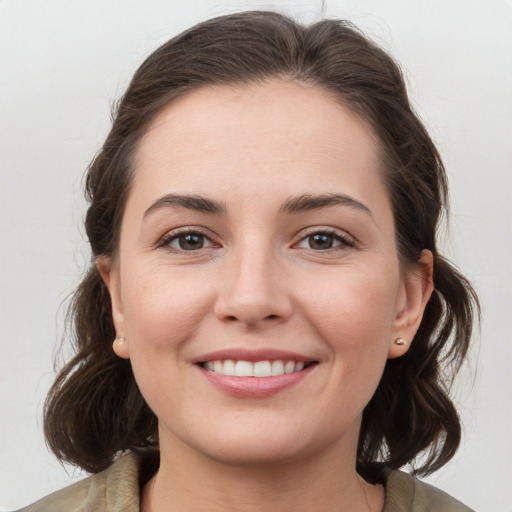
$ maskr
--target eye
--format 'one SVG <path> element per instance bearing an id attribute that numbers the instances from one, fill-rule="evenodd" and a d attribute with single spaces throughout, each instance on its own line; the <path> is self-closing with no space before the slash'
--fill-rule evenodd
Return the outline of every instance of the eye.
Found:
<path id="1" fill-rule="evenodd" d="M 310 249 L 316 251 L 327 251 L 333 249 L 348 247 L 353 247 L 354 245 L 353 241 L 347 237 L 336 232 L 326 231 L 316 231 L 305 236 L 295 247 Z"/>
<path id="2" fill-rule="evenodd" d="M 164 247 L 177 252 L 188 252 L 216 246 L 212 240 L 202 233 L 197 231 L 184 231 L 177 233 L 171 233 L 162 239 L 158 247 Z"/>

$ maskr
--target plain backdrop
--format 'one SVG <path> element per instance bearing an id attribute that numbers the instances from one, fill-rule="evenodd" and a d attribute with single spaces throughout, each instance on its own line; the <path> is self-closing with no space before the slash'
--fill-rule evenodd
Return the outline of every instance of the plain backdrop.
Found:
<path id="1" fill-rule="evenodd" d="M 402 62 L 414 104 L 438 144 L 451 178 L 452 223 L 443 246 L 449 256 L 476 285 L 484 307 L 481 334 L 475 341 L 471 365 L 462 372 L 455 393 L 465 427 L 464 440 L 455 460 L 428 480 L 481 512 L 512 512 L 512 392 L 512 221 L 512 2 L 508 0 L 371 0 L 272 2 L 188 0 L 184 2 L 150 0 L 0 0 L 0 154 L 1 162 L 0 374 L 0 510 L 13 510 L 85 475 L 61 466 L 47 451 L 42 434 L 41 417 L 44 397 L 54 377 L 53 359 L 63 333 L 64 303 L 90 259 L 82 226 L 85 205 L 81 190 L 83 172 L 107 133 L 111 103 L 120 96 L 133 72 L 149 52 L 177 33 L 206 18 L 246 9 L 276 9 L 308 22 L 331 16 L 349 18 Z"/>

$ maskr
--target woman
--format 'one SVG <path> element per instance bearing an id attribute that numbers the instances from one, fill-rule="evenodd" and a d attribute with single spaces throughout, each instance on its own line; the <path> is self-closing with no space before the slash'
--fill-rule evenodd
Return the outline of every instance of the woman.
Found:
<path id="1" fill-rule="evenodd" d="M 119 104 L 111 132 L 88 171 L 86 186 L 90 204 L 85 223 L 95 261 L 75 295 L 72 310 L 75 325 L 77 354 L 58 376 L 46 403 L 45 430 L 49 444 L 59 458 L 96 474 L 23 510 L 72 510 L 175 511 L 207 510 L 438 511 L 470 510 L 452 498 L 397 469 L 409 463 L 419 475 L 433 472 L 451 459 L 460 443 L 460 421 L 445 388 L 465 357 L 478 302 L 470 284 L 437 252 L 436 230 L 447 196 L 444 168 L 434 145 L 410 107 L 401 73 L 391 58 L 344 21 L 325 20 L 308 27 L 272 12 L 247 12 L 206 21 L 164 44 L 143 63 Z"/>

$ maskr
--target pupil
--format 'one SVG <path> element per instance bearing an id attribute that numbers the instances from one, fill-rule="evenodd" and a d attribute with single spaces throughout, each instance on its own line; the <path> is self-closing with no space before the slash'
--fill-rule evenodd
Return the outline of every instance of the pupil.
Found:
<path id="1" fill-rule="evenodd" d="M 314 249 L 327 249 L 332 248 L 333 244 L 333 236 L 326 234 L 316 234 L 310 237 L 310 247 Z"/>
<path id="2" fill-rule="evenodd" d="M 203 239 L 202 235 L 192 234 L 188 234 L 183 236 L 179 237 L 179 243 L 180 249 L 187 250 L 192 250 L 199 249 L 203 247 Z"/>

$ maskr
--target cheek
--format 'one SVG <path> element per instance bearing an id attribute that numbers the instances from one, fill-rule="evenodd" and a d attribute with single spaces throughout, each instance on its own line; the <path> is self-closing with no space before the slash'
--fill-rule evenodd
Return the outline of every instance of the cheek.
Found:
<path id="1" fill-rule="evenodd" d="M 311 279 L 307 282 L 302 295 L 304 299 L 301 308 L 309 324 L 328 347 L 332 355 L 333 369 L 337 374 L 336 385 L 350 381 L 355 392 L 364 395 L 364 400 L 369 400 L 379 382 L 387 359 L 390 341 L 393 333 L 399 276 L 398 269 L 390 265 L 386 272 L 345 268 L 336 273 L 328 280 Z M 318 282 L 325 282 L 325 286 L 319 286 Z"/>
<path id="2" fill-rule="evenodd" d="M 328 279 L 319 279 L 316 275 L 311 275 L 306 282 L 302 282 L 303 311 L 309 316 L 311 321 L 323 333 L 325 338 L 336 340 L 341 338 L 349 345 L 356 344 L 360 350 L 366 344 L 373 344 L 390 333 L 395 317 L 399 278 L 398 270 L 390 266 L 385 271 L 377 272 L 371 268 L 340 268 L 338 272 L 332 272 Z"/>
<path id="3" fill-rule="evenodd" d="M 182 345 L 194 336 L 200 325 L 202 320 L 213 307 L 211 292 L 203 285 L 204 281 L 190 278 L 186 273 L 172 273 L 169 268 L 144 269 L 131 267 L 123 280 L 122 298 L 127 336 L 130 341 L 130 355 L 134 365 L 140 359 L 147 359 L 160 356 L 165 351 L 166 359 L 177 358 Z"/>
<path id="4" fill-rule="evenodd" d="M 161 412 L 168 409 L 173 410 L 182 406 L 178 398 L 185 392 L 184 367 L 183 351 L 197 335 L 202 320 L 211 308 L 211 294 L 201 283 L 186 276 L 178 276 L 165 267 L 147 268 L 133 266 L 127 268 L 123 277 L 122 298 L 131 365 L 140 390 L 152 410 Z M 172 393 L 165 392 L 172 389 Z"/>

